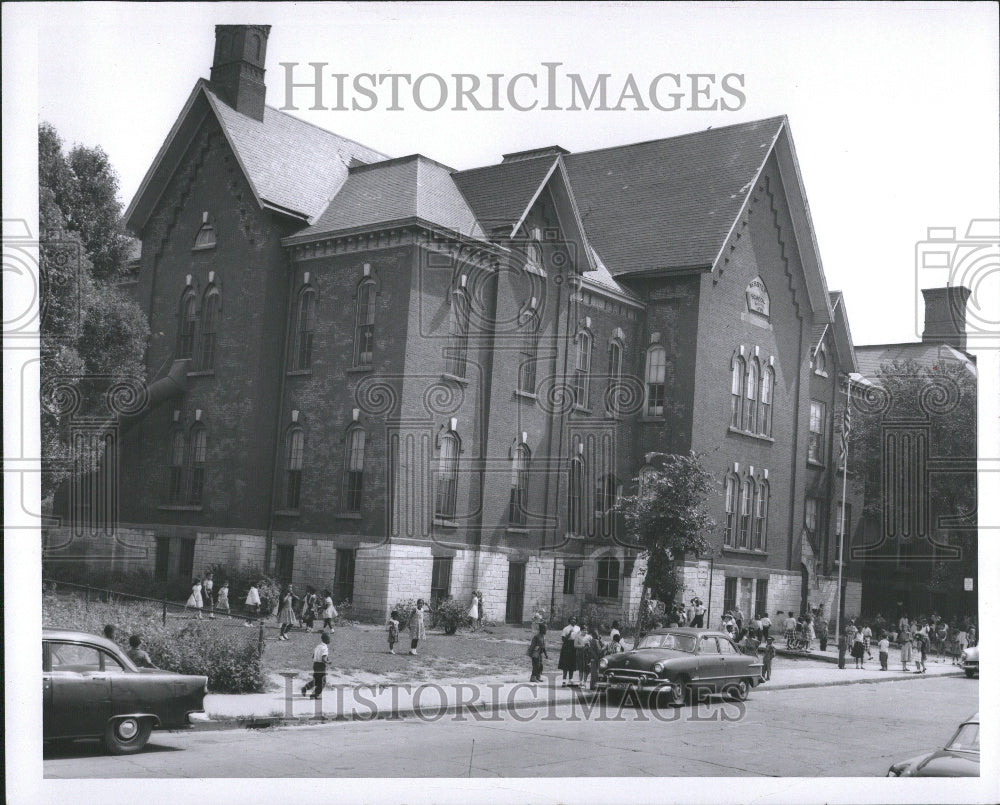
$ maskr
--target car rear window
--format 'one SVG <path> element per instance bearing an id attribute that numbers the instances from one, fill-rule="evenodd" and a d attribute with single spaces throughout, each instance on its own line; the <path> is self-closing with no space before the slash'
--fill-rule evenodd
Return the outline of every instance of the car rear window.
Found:
<path id="1" fill-rule="evenodd" d="M 52 671 L 84 673 L 89 672 L 96 672 L 101 670 L 101 659 L 100 652 L 95 648 L 83 645 L 64 643 L 51 643 L 50 647 Z"/>
<path id="2" fill-rule="evenodd" d="M 955 751 L 980 752 L 979 729 L 979 724 L 968 723 L 962 725 L 950 743 L 947 748 Z"/>

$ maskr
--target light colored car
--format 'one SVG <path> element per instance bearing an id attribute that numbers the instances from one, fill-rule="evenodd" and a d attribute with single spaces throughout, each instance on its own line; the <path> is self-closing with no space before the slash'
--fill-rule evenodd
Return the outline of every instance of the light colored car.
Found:
<path id="1" fill-rule="evenodd" d="M 102 637 L 79 631 L 44 629 L 43 637 L 43 740 L 48 741 L 99 737 L 112 754 L 133 754 L 143 749 L 153 729 L 182 729 L 204 718 L 203 700 L 208 691 L 208 677 L 199 675 L 184 675 L 158 669 L 138 668 L 115 643 Z"/>
<path id="2" fill-rule="evenodd" d="M 670 628 L 654 631 L 641 639 L 633 650 L 604 657 L 599 664 L 598 690 L 623 692 L 630 689 L 646 692 L 670 695 L 675 702 L 689 702 L 712 693 L 723 693 L 736 700 L 745 700 L 750 690 L 761 682 L 762 663 L 757 656 L 742 653 L 729 636 L 720 632 L 694 628 Z"/>
<path id="3" fill-rule="evenodd" d="M 942 749 L 926 753 L 892 765 L 887 776 L 892 777 L 979 777 L 980 770 L 979 713 L 977 712 L 962 723 L 952 738 Z"/>
<path id="4" fill-rule="evenodd" d="M 960 658 L 960 664 L 964 671 L 967 677 L 971 678 L 974 676 L 978 677 L 979 673 L 979 647 L 978 646 L 969 647 L 962 651 Z"/>

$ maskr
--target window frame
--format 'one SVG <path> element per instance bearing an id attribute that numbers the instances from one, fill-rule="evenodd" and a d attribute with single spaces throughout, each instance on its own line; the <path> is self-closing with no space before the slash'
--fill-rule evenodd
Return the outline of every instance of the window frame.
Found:
<path id="1" fill-rule="evenodd" d="M 221 312 L 221 291 L 213 284 L 208 287 L 203 295 L 198 331 L 198 370 L 203 371 L 214 371 L 218 330 L 218 317 Z"/>
<path id="2" fill-rule="evenodd" d="M 760 372 L 759 363 L 756 358 L 751 358 L 747 363 L 744 397 L 745 401 L 742 421 L 744 430 L 752 434 L 757 434 L 757 421 L 759 393 Z"/>
<path id="3" fill-rule="evenodd" d="M 761 373 L 761 389 L 760 398 L 759 431 L 760 435 L 771 438 L 772 434 L 772 421 L 775 373 L 770 364 L 765 364 Z"/>
<path id="4" fill-rule="evenodd" d="M 188 476 L 189 480 L 187 494 L 187 505 L 198 506 L 203 505 L 204 495 L 204 489 L 205 469 L 207 457 L 207 428 L 202 423 L 195 423 L 191 429 L 189 440 L 189 449 L 190 457 L 188 469 Z"/>
<path id="5" fill-rule="evenodd" d="M 751 550 L 766 551 L 767 541 L 767 522 L 769 503 L 769 483 L 766 479 L 758 482 L 754 502 L 754 518 L 751 537 Z"/>
<path id="6" fill-rule="evenodd" d="M 740 507 L 739 514 L 737 547 L 744 550 L 749 550 L 751 536 L 750 531 L 754 513 L 753 509 L 756 483 L 753 478 L 747 477 L 741 486 L 740 495 Z"/>
<path id="7" fill-rule="evenodd" d="M 563 591 L 563 595 L 576 595 L 575 591 L 578 567 L 564 566 Z"/>
<path id="8" fill-rule="evenodd" d="M 583 535 L 585 517 L 584 494 L 585 462 L 580 456 L 570 459 L 568 478 L 567 503 L 567 534 Z"/>
<path id="9" fill-rule="evenodd" d="M 367 278 L 358 285 L 355 298 L 356 312 L 354 343 L 354 367 L 367 367 L 374 365 L 375 328 L 377 287 L 374 279 Z"/>
<path id="10" fill-rule="evenodd" d="M 529 468 L 531 457 L 531 451 L 525 444 L 519 443 L 513 449 L 511 455 L 511 486 L 508 510 L 508 525 L 518 527 L 527 526 L 527 499 L 529 487 Z"/>
<path id="11" fill-rule="evenodd" d="M 537 355 L 539 338 L 540 322 L 537 315 L 533 310 L 522 314 L 521 320 L 522 338 L 518 371 L 517 388 L 519 392 L 527 394 L 535 394 L 537 386 Z"/>
<path id="12" fill-rule="evenodd" d="M 621 564 L 617 557 L 611 556 L 605 556 L 597 559 L 597 571 L 595 577 L 595 593 L 597 598 L 618 600 L 620 594 Z"/>
<path id="13" fill-rule="evenodd" d="M 808 461 L 821 465 L 825 465 L 826 431 L 826 403 L 818 400 L 810 400 L 809 433 L 807 452 Z M 818 418 L 818 429 L 813 426 Z M 815 416 L 815 411 L 819 411 L 819 417 Z"/>
<path id="14" fill-rule="evenodd" d="M 593 343 L 592 335 L 586 330 L 580 330 L 577 335 L 576 354 L 576 361 L 574 371 L 574 408 L 585 410 L 589 408 L 590 375 L 591 371 Z"/>
<path id="15" fill-rule="evenodd" d="M 451 292 L 451 317 L 449 343 L 445 364 L 445 372 L 459 378 L 467 378 L 469 337 L 470 323 L 469 317 L 470 309 L 470 301 L 468 292 L 463 288 Z"/>
<path id="16" fill-rule="evenodd" d="M 665 415 L 665 402 L 667 353 L 665 347 L 660 344 L 655 344 L 646 349 L 645 373 L 644 377 L 645 397 L 644 414 L 648 417 L 661 417 Z M 662 356 L 662 361 L 654 362 L 654 356 Z M 654 378 L 654 369 L 659 379 Z M 658 400 L 658 404 L 653 403 Z"/>
<path id="17" fill-rule="evenodd" d="M 300 426 L 293 426 L 288 429 L 286 438 L 285 473 L 285 508 L 292 511 L 300 510 L 304 459 L 304 429 Z"/>
<path id="18" fill-rule="evenodd" d="M 316 313 L 317 299 L 318 295 L 316 289 L 310 284 L 305 284 L 298 293 L 294 331 L 292 371 L 311 372 L 315 335 Z"/>
<path id="19" fill-rule="evenodd" d="M 606 405 L 607 413 L 613 416 L 620 416 L 619 399 L 623 391 L 622 386 L 622 375 L 624 359 L 624 345 L 619 338 L 614 337 L 609 340 L 608 353 L 608 384 L 606 396 Z"/>
<path id="20" fill-rule="evenodd" d="M 432 573 L 430 593 L 430 602 L 432 607 L 451 598 L 451 583 L 453 571 L 453 558 L 449 556 L 435 556 L 432 560 Z M 440 585 L 443 580 L 444 586 Z"/>
<path id="21" fill-rule="evenodd" d="M 746 366 L 746 362 L 741 355 L 736 355 L 733 360 L 731 386 L 731 417 L 730 421 L 731 427 L 737 430 L 742 430 L 743 401 Z"/>
<path id="22" fill-rule="evenodd" d="M 349 428 L 345 439 L 343 493 L 343 512 L 360 514 L 363 503 L 364 481 L 364 465 L 367 442 L 367 435 L 365 429 L 359 425 L 355 425 Z"/>
<path id="23" fill-rule="evenodd" d="M 168 484 L 167 501 L 169 505 L 182 505 L 185 495 L 184 481 L 186 467 L 187 441 L 182 428 L 176 427 L 171 430 L 168 445 Z"/>
<path id="24" fill-rule="evenodd" d="M 182 295 L 178 311 L 178 336 L 176 352 L 177 359 L 194 359 L 194 355 L 198 318 L 196 293 L 193 288 L 188 287 Z"/>
<path id="25" fill-rule="evenodd" d="M 441 436 L 439 444 L 438 471 L 435 481 L 435 499 L 434 518 L 446 521 L 455 521 L 457 507 L 457 487 L 459 475 L 459 460 L 461 443 L 457 434 L 453 431 L 449 431 Z"/>
<path id="26" fill-rule="evenodd" d="M 726 517 L 724 529 L 724 546 L 729 547 L 736 547 L 736 541 L 738 509 L 741 491 L 740 480 L 735 473 L 730 472 L 726 475 L 724 502 Z"/>

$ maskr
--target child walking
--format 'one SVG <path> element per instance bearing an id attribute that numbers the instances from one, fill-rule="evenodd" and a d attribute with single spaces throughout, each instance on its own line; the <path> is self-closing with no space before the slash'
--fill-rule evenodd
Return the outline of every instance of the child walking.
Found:
<path id="1" fill-rule="evenodd" d="M 532 664 L 532 673 L 529 682 L 542 682 L 541 676 L 543 668 L 542 657 L 548 658 L 547 651 L 545 644 L 545 636 L 547 629 L 547 625 L 543 622 L 538 625 L 538 631 L 532 638 L 528 651 Z"/>
<path id="2" fill-rule="evenodd" d="M 261 604 L 261 601 L 257 583 L 251 583 L 250 587 L 245 600 L 245 610 L 248 616 L 246 623 L 247 627 L 253 627 L 252 619 L 258 617 Z"/>
<path id="3" fill-rule="evenodd" d="M 395 654 L 394 647 L 399 637 L 399 614 L 397 610 L 392 610 L 387 626 L 388 641 L 390 654 Z"/>
<path id="4" fill-rule="evenodd" d="M 203 599 L 202 596 L 202 584 L 200 579 L 195 578 L 192 583 L 192 590 L 185 606 L 185 611 L 189 608 L 195 608 L 197 620 L 202 618 Z"/>
<path id="5" fill-rule="evenodd" d="M 855 661 L 855 669 L 864 669 L 864 664 L 865 651 L 863 634 L 859 631 L 855 631 L 854 636 L 854 641 L 851 650 L 851 654 Z"/>
<path id="6" fill-rule="evenodd" d="M 316 699 L 321 696 L 325 683 L 327 667 L 329 663 L 329 651 L 330 635 L 327 631 L 320 634 L 320 642 L 313 651 L 313 679 L 305 684 L 300 691 L 304 697 L 310 689 L 315 689 L 310 698 Z"/>
<path id="7" fill-rule="evenodd" d="M 329 590 L 323 590 L 324 601 L 323 620 L 324 630 L 333 630 L 333 620 L 338 614 L 333 602 L 332 595 Z"/>
<path id="8" fill-rule="evenodd" d="M 863 639 L 865 653 L 868 659 L 873 659 L 871 648 L 872 630 L 867 624 L 862 628 L 861 632 Z"/>
<path id="9" fill-rule="evenodd" d="M 228 616 L 230 614 L 229 593 L 229 583 L 224 581 L 219 590 L 215 609 L 221 612 Z"/>
<path id="10" fill-rule="evenodd" d="M 762 680 L 767 681 L 771 680 L 772 663 L 776 653 L 773 637 L 768 637 L 766 645 L 763 651 L 763 661 Z"/>
<path id="11" fill-rule="evenodd" d="M 884 671 L 888 670 L 888 659 L 889 641 L 885 632 L 882 632 L 878 644 L 880 666 L 880 670 Z"/>

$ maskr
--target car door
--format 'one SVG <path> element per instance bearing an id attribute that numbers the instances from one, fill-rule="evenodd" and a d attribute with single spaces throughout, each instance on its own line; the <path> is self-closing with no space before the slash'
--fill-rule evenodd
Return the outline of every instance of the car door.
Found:
<path id="1" fill-rule="evenodd" d="M 49 645 L 51 702 L 50 714 L 47 720 L 50 726 L 50 737 L 70 737 L 102 734 L 111 712 L 111 684 L 109 676 L 103 667 L 102 654 L 97 647 L 79 643 L 51 641 Z"/>
<path id="2" fill-rule="evenodd" d="M 720 690 L 729 682 L 734 681 L 745 675 L 746 663 L 742 660 L 744 656 L 730 640 L 720 636 L 717 640 L 719 647 L 721 663 L 720 668 Z"/>
<path id="3" fill-rule="evenodd" d="M 699 689 L 714 692 L 719 689 L 719 678 L 722 664 L 716 637 L 708 635 L 699 637 L 698 662 L 698 668 L 697 672 Z"/>

